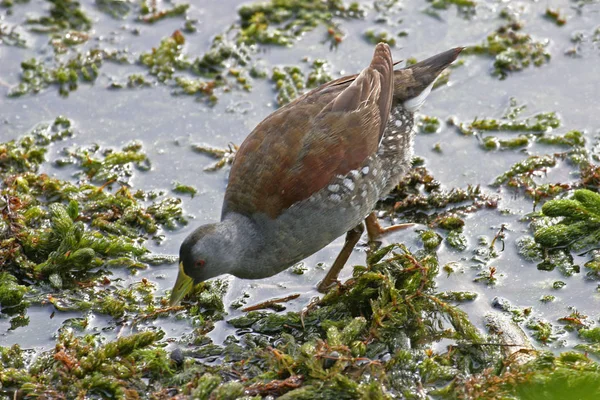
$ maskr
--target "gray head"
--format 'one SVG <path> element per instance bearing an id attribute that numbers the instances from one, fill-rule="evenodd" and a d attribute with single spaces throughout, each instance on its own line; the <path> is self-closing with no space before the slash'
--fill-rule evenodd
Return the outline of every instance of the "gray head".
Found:
<path id="1" fill-rule="evenodd" d="M 179 273 L 171 297 L 171 304 L 177 304 L 194 285 L 220 275 L 227 273 L 237 275 L 238 267 L 242 264 L 249 253 L 249 249 L 255 244 L 254 233 L 248 218 L 231 212 L 222 222 L 204 225 L 198 228 L 185 239 L 180 247 L 179 264 Z"/>
<path id="2" fill-rule="evenodd" d="M 170 301 L 172 305 L 177 304 L 194 285 L 222 274 L 230 272 L 234 266 L 235 261 L 232 257 L 233 253 L 232 248 L 236 244 L 231 242 L 232 238 L 225 223 L 216 223 L 201 226 L 189 235 L 183 242 L 180 248 L 179 261 L 179 273 L 173 289 Z"/>

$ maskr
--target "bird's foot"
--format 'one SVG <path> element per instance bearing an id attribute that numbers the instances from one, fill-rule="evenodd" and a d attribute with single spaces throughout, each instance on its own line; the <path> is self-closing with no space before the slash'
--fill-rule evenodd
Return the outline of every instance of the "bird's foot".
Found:
<path id="1" fill-rule="evenodd" d="M 370 213 L 365 220 L 365 224 L 367 228 L 368 237 L 370 242 L 374 242 L 379 238 L 385 235 L 396 231 L 405 229 L 413 226 L 415 224 L 411 223 L 398 224 L 385 227 L 381 226 L 374 212 Z"/>

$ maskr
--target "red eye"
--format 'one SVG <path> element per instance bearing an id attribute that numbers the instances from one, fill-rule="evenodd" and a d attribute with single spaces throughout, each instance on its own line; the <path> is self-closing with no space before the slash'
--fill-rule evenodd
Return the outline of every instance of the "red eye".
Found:
<path id="1" fill-rule="evenodd" d="M 195 264 L 196 267 L 200 268 L 204 267 L 205 263 L 205 260 L 197 260 Z"/>

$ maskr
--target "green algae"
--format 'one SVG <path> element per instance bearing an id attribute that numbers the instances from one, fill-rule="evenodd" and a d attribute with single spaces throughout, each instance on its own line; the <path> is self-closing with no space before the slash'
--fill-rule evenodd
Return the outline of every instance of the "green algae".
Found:
<path id="1" fill-rule="evenodd" d="M 560 11 L 555 9 L 547 8 L 545 14 L 544 13 L 545 18 L 553 22 L 558 26 L 562 26 L 566 24 L 567 20 L 563 15 L 561 15 Z"/>
<path id="2" fill-rule="evenodd" d="M 294 66 L 274 67 L 271 76 L 271 81 L 275 83 L 275 88 L 277 91 L 277 105 L 282 106 L 290 102 L 301 95 L 308 89 L 316 87 L 328 82 L 333 79 L 329 73 L 329 64 L 324 60 L 318 59 L 309 64 L 310 69 L 306 77 L 300 66 Z M 308 59 L 303 60 L 308 63 Z"/>
<path id="3" fill-rule="evenodd" d="M 50 16 L 45 16 L 38 18 L 31 18 L 26 21 L 26 24 L 31 25 L 31 30 L 38 32 L 51 32 L 68 29 L 77 30 L 90 30 L 92 26 L 92 21 L 81 8 L 79 1 L 73 0 L 47 0 L 51 5 L 49 12 Z"/>
<path id="4" fill-rule="evenodd" d="M 501 368 L 500 372 L 489 370 L 475 376 L 459 377 L 453 385 L 442 392 L 443 398 L 448 399 L 480 398 L 485 399 L 515 399 L 526 400 L 543 399 L 554 400 L 570 398 L 592 399 L 600 394 L 600 365 L 581 354 L 573 352 L 565 352 L 559 355 L 554 355 L 550 352 L 535 352 L 533 360 L 523 363 L 519 363 L 518 359 L 513 359 Z"/>
<path id="5" fill-rule="evenodd" d="M 174 182 L 173 183 L 173 189 L 172 187 L 173 192 L 181 194 L 188 194 L 193 198 L 197 192 L 197 189 L 192 186 L 182 184 L 182 183 L 176 181 Z"/>
<path id="6" fill-rule="evenodd" d="M 23 48 L 27 48 L 27 43 L 25 39 L 21 37 L 21 35 L 18 30 L 17 26 L 12 26 L 5 24 L 0 23 L 0 44 L 9 46 L 13 46 Z"/>
<path id="7" fill-rule="evenodd" d="M 51 66 L 34 58 L 21 62 L 21 68 L 20 83 L 11 89 L 8 94 L 9 97 L 16 97 L 28 94 L 34 94 L 54 85 L 58 86 L 59 93 L 64 96 L 77 89 L 79 83 L 84 82 L 93 82 L 98 76 L 100 66 L 107 60 L 117 60 L 119 55 L 115 52 L 110 52 L 99 49 L 88 50 L 83 53 L 79 53 L 65 61 L 58 61 Z"/>
<path id="8" fill-rule="evenodd" d="M 60 116 L 52 124 L 39 124 L 28 134 L 16 140 L 0 144 L 0 170 L 4 184 L 1 190 L 2 199 L 6 199 L 1 209 L 0 254 L 3 264 L 2 294 L 3 312 L 8 312 L 13 307 L 21 313 L 30 304 L 52 303 L 57 310 L 80 310 L 93 309 L 100 313 L 120 318 L 127 312 L 143 310 L 149 312 L 156 308 L 155 298 L 146 296 L 154 291 L 153 285 L 136 284 L 124 290 L 108 278 L 111 269 L 125 267 L 133 271 L 152 265 L 173 262 L 172 258 L 163 256 L 150 256 L 142 243 L 161 228 L 172 229 L 185 222 L 179 200 L 160 196 L 149 196 L 139 191 L 135 193 L 139 198 L 153 197 L 143 204 L 124 186 L 114 191 L 107 188 L 116 181 L 126 182 L 131 173 L 131 165 L 148 160 L 137 143 L 126 145 L 121 152 L 94 146 L 90 148 L 78 148 L 66 151 L 73 158 L 72 163 L 80 175 L 80 182 L 76 185 L 70 182 L 37 173 L 39 165 L 45 162 L 45 154 L 49 145 L 73 135 L 72 121 Z M 78 287 L 85 295 L 74 295 L 73 291 Z"/>
<path id="9" fill-rule="evenodd" d="M 251 44 L 272 44 L 286 46 L 291 45 L 295 39 L 321 25 L 331 25 L 332 18 L 363 18 L 364 10 L 358 3 L 354 2 L 347 5 L 341 0 L 326 1 L 310 0 L 303 1 L 297 0 L 286 1 L 282 0 L 272 0 L 265 2 L 257 2 L 242 6 L 237 10 L 241 20 L 241 28 L 237 39 L 238 43 Z"/>
<path id="10" fill-rule="evenodd" d="M 189 4 L 185 4 L 185 3 L 173 5 L 171 8 L 163 9 L 158 10 L 157 1 L 150 1 L 142 0 L 140 7 L 140 15 L 137 20 L 147 23 L 152 24 L 166 18 L 174 17 L 184 15 L 189 8 Z"/>
<path id="11" fill-rule="evenodd" d="M 369 29 L 364 32 L 364 36 L 367 41 L 372 44 L 376 44 L 382 42 L 387 44 L 391 47 L 396 47 L 396 39 L 393 34 L 383 29 L 376 30 L 374 29 Z"/>
<path id="12" fill-rule="evenodd" d="M 502 131 L 532 133 L 543 133 L 559 127 L 561 123 L 559 116 L 554 112 L 539 113 L 524 119 L 518 119 L 519 116 L 526 107 L 525 105 L 519 105 L 515 99 L 511 97 L 509 107 L 500 119 L 487 118 L 481 119 L 476 117 L 471 123 L 460 123 L 452 122 L 456 125 L 460 132 L 466 135 L 473 135 L 484 132 L 498 132 Z M 550 138 L 547 144 L 554 144 Z"/>
<path id="13" fill-rule="evenodd" d="M 547 50 L 548 40 L 539 41 L 535 40 L 528 34 L 522 32 L 523 27 L 523 23 L 519 21 L 511 21 L 506 24 L 501 26 L 488 36 L 483 43 L 466 47 L 462 53 L 466 55 L 470 54 L 485 55 L 494 58 L 492 74 L 499 77 L 500 79 L 504 79 L 512 72 L 523 70 L 531 65 L 540 66 L 549 62 L 551 57 L 550 53 Z"/>
<path id="14" fill-rule="evenodd" d="M 560 222 L 541 227 L 535 231 L 534 235 L 536 242 L 547 248 L 569 246 L 575 249 L 582 249 L 589 246 L 596 245 L 600 240 L 600 194 L 588 190 L 582 189 L 574 191 L 572 199 L 556 199 L 548 201 L 542 208 L 542 213 L 547 217 L 555 218 L 560 217 Z"/>
<path id="15" fill-rule="evenodd" d="M 430 134 L 439 132 L 441 124 L 438 118 L 436 117 L 425 116 L 421 116 L 417 122 L 417 126 L 420 132 Z"/>

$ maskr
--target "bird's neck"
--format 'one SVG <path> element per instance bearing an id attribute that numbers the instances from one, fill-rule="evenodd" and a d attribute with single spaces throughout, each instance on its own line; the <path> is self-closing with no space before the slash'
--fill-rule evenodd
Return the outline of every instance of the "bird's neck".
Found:
<path id="1" fill-rule="evenodd" d="M 223 259 L 228 265 L 228 272 L 236 276 L 244 278 L 244 272 L 252 272 L 252 267 L 260 258 L 264 244 L 264 238 L 260 231 L 259 227 L 249 218 L 241 214 L 234 212 L 229 212 L 224 215 L 222 221 L 216 226 L 219 231 L 219 237 L 222 238 L 221 246 L 221 252 Z M 252 279 L 252 276 L 247 277 Z"/>

